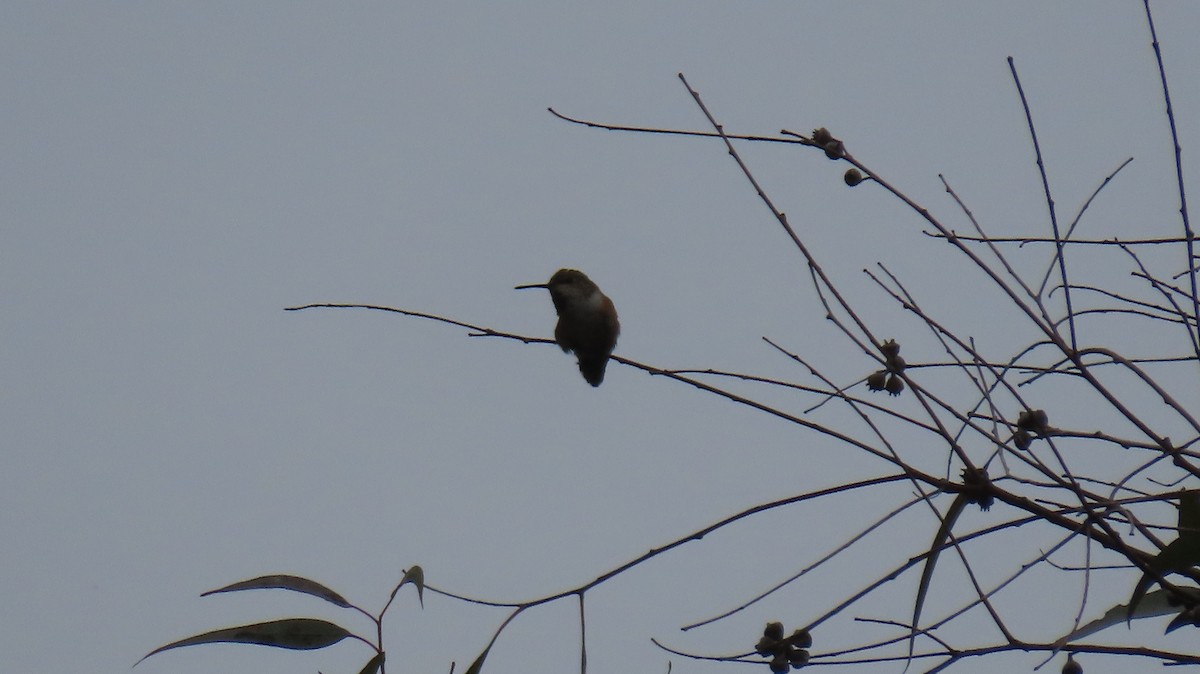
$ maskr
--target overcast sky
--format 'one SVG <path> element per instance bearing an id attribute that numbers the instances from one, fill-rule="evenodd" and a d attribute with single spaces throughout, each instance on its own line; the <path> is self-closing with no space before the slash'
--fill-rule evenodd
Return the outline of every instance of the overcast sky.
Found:
<path id="1" fill-rule="evenodd" d="M 662 367 L 731 369 L 812 383 L 806 371 L 760 341 L 766 335 L 850 384 L 871 366 L 826 320 L 803 261 L 718 142 L 606 132 L 563 123 L 545 110 L 619 124 L 705 129 L 705 120 L 675 76 L 682 71 L 730 132 L 766 134 L 828 126 L 856 155 L 960 231 L 969 227 L 936 178 L 942 172 L 993 234 L 1047 234 L 1044 202 L 1022 111 L 1005 59 L 1014 57 L 1033 108 L 1057 202 L 1070 215 L 1126 157 L 1136 158 L 1094 204 L 1080 231 L 1092 237 L 1179 234 L 1169 133 L 1141 2 L 777 2 L 11 2 L 0 4 L 0 429 L 0 672 L 122 672 L 153 647 L 208 629 L 293 615 L 320 615 L 369 634 L 363 619 L 278 590 L 200 599 L 199 593 L 244 578 L 279 572 L 311 576 L 375 611 L 407 565 L 422 564 L 432 585 L 481 598 L 518 601 L 573 587 L 650 549 L 756 503 L 888 472 L 888 467 L 834 441 L 671 381 L 614 364 L 600 389 L 586 386 L 570 358 L 549 345 L 476 338 L 446 325 L 375 312 L 325 309 L 291 313 L 282 308 L 312 302 L 372 303 L 421 310 L 532 336 L 550 336 L 555 316 L 545 292 L 511 290 L 568 266 L 585 270 L 616 303 L 624 327 L 617 353 Z M 677 628 L 726 610 L 800 569 L 909 496 L 905 485 L 765 515 L 650 562 L 588 595 L 589 665 L 593 672 L 738 671 L 747 665 L 704 665 L 660 652 L 649 637 L 699 654 L 748 651 L 767 619 L 799 624 L 929 543 L 937 523 L 926 508 L 835 566 L 724 623 L 684 634 Z M 910 360 L 943 356 L 914 350 L 925 329 L 891 305 L 859 271 L 879 259 L 959 328 L 1008 357 L 1024 335 L 1005 340 L 1012 312 L 991 311 L 980 279 L 882 189 L 842 185 L 843 167 L 804 147 L 741 144 L 745 159 L 833 276 L 883 334 L 909 344 Z M 506 614 L 427 595 L 423 612 L 406 590 L 387 627 L 390 672 L 462 672 Z M 349 641 L 311 654 L 241 646 L 196 647 L 154 656 L 137 672 L 356 672 L 371 654 Z M 1179 0 L 1154 3 L 1190 177 L 1199 176 L 1200 2 Z M 576 604 L 567 601 L 530 611 L 502 634 L 485 672 L 563 672 L 577 666 Z M 1047 639 L 1069 630 L 1080 588 L 1046 572 L 1008 603 L 1064 594 L 1033 613 L 1026 637 Z M 910 572 L 852 615 L 903 620 L 917 581 Z M 1145 624 L 1112 639 L 1195 651 L 1191 629 L 1158 641 L 1162 623 Z M 963 601 L 962 573 L 947 564 L 945 591 L 932 596 L 928 616 L 940 616 Z M 859 644 L 889 632 L 844 621 L 816 639 Z M 1029 671 L 1040 657 L 1019 655 L 961 666 L 972 672 Z M 1088 618 L 1128 595 L 1133 574 L 1104 575 L 1112 594 L 1089 604 Z M 764 391 L 765 398 L 797 414 L 817 399 Z M 1089 658 L 1087 672 L 1121 672 L 1128 663 Z M 973 528 L 1014 514 L 965 514 Z M 927 465 L 944 464 L 944 447 L 930 447 Z"/>

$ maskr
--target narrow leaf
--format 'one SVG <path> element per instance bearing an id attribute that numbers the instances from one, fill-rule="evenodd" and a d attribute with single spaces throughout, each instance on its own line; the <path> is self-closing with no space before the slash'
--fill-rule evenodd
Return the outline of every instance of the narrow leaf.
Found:
<path id="1" fill-rule="evenodd" d="M 1200 564 L 1200 491 L 1190 490 L 1181 493 L 1178 520 L 1178 537 L 1165 546 L 1150 562 L 1150 568 L 1159 576 L 1165 576 L 1171 573 L 1183 571 Z M 1155 581 L 1154 574 L 1146 572 L 1139 578 L 1128 605 L 1127 622 L 1134 617 L 1135 611 L 1144 594 Z"/>
<path id="2" fill-rule="evenodd" d="M 407 583 L 412 582 L 416 587 L 421 607 L 423 608 L 424 575 L 422 567 L 418 565 L 414 565 L 406 571 L 398 587 L 402 587 Z"/>
<path id="3" fill-rule="evenodd" d="M 1179 537 L 1184 538 L 1200 539 L 1200 490 L 1189 490 L 1183 492 L 1180 497 L 1180 510 L 1178 520 Z"/>
<path id="4" fill-rule="evenodd" d="M 1143 598 L 1146 592 L 1153 583 L 1153 577 L 1144 572 L 1136 584 L 1130 599 L 1126 607 L 1126 622 L 1129 623 L 1135 615 L 1135 611 Z"/>
<path id="5" fill-rule="evenodd" d="M 187 646 L 216 643 L 243 643 L 297 650 L 310 650 L 322 648 L 335 644 L 351 634 L 338 625 L 323 620 L 308 618 L 290 618 L 217 630 L 176 641 L 153 650 L 137 662 L 164 651 Z"/>
<path id="6" fill-rule="evenodd" d="M 376 674 L 385 661 L 385 652 L 379 652 L 360 670 L 359 674 Z"/>
<path id="7" fill-rule="evenodd" d="M 1168 634 L 1177 629 L 1184 626 L 1198 626 L 1196 615 L 1189 611 L 1184 611 L 1175 617 L 1168 625 L 1164 633 Z"/>
<path id="8" fill-rule="evenodd" d="M 202 597 L 220 593 L 254 589 L 285 589 L 307 594 L 321 598 L 340 607 L 347 608 L 352 607 L 342 596 L 318 582 L 294 575 L 278 574 L 264 576 L 236 583 L 203 593 Z"/>
<path id="9" fill-rule="evenodd" d="M 1171 568 L 1182 571 L 1200 564 L 1200 491 L 1194 490 L 1188 490 L 1181 493 L 1178 523 L 1178 541 L 1181 548 L 1178 559 L 1171 560 Z"/>
<path id="10" fill-rule="evenodd" d="M 1086 624 L 1055 642 L 1056 648 L 1061 648 L 1066 644 L 1091 635 L 1108 627 L 1126 622 L 1126 617 L 1130 613 L 1127 605 L 1121 604 L 1112 607 L 1102 616 Z M 1181 608 L 1177 602 L 1173 604 L 1170 592 L 1160 589 L 1145 594 L 1130 617 L 1136 619 L 1155 617 L 1180 613 Z M 1182 588 L 1195 599 L 1200 601 L 1200 588 Z"/>
<path id="11" fill-rule="evenodd" d="M 490 650 L 491 645 L 484 649 L 484 650 L 464 673 L 465 674 L 480 674 L 484 662 Z"/>
<path id="12" fill-rule="evenodd" d="M 944 546 L 950 535 L 951 529 L 970 500 L 970 496 L 965 493 L 960 493 L 955 498 L 942 520 L 926 558 L 914 606 L 908 649 L 908 655 L 911 660 L 913 654 L 915 639 L 919 620 L 931 581 L 936 563 Z"/>

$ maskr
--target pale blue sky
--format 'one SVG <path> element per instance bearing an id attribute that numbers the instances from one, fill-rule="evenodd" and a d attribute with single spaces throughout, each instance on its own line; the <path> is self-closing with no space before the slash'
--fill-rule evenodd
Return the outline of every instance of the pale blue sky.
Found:
<path id="1" fill-rule="evenodd" d="M 1081 226 L 1090 236 L 1178 234 L 1169 140 L 1141 2 L 609 2 L 605 3 L 5 2 L 0 9 L 0 407 L 6 447 L 0 460 L 0 672 L 122 671 L 154 646 L 215 627 L 309 613 L 339 618 L 317 603 L 275 592 L 198 599 L 200 591 L 273 571 L 309 575 L 374 610 L 407 565 L 422 563 L 431 584 L 487 599 L 522 600 L 572 587 L 651 548 L 758 502 L 885 472 L 886 467 L 821 437 L 618 364 L 594 391 L 556 348 L 472 337 L 443 325 L 365 311 L 282 311 L 307 302 L 363 302 L 430 311 L 504 330 L 548 337 L 555 319 L 547 296 L 510 290 L 568 265 L 585 270 L 615 301 L 624 327 L 617 353 L 660 366 L 734 369 L 807 382 L 806 373 L 759 340 L 768 335 L 848 384 L 870 367 L 824 319 L 803 262 L 717 142 L 611 133 L 565 124 L 545 110 L 629 125 L 704 128 L 704 119 L 674 76 L 682 70 L 730 131 L 762 134 L 827 126 L 866 162 L 960 230 L 969 228 L 936 179 L 943 172 L 992 233 L 1046 233 L 1045 212 L 1025 123 L 1004 58 L 1014 56 L 1030 98 L 1061 212 L 1071 215 L 1108 172 L 1135 156 Z M 765 620 L 800 621 L 927 543 L 937 524 L 926 509 L 862 553 L 724 624 L 682 635 L 676 628 L 726 609 L 792 573 L 909 495 L 901 486 L 862 502 L 849 497 L 769 515 L 681 549 L 588 596 L 591 671 L 665 672 L 668 658 L 648 638 L 709 654 L 748 650 Z M 962 330 L 1009 354 L 1011 317 L 944 246 L 920 236 L 918 219 L 871 185 L 847 190 L 840 166 L 809 150 L 740 145 L 767 191 L 881 332 L 915 345 L 922 329 L 885 300 L 858 271 L 880 259 Z M 504 615 L 427 596 L 423 613 L 407 595 L 389 625 L 392 671 L 463 671 Z M 138 672 L 355 672 L 370 654 L 348 642 L 317 654 L 231 646 L 186 649 L 150 658 Z M 577 665 L 574 603 L 531 611 L 503 634 L 485 672 L 561 672 Z M 1200 110 L 1200 2 L 1155 3 L 1192 183 Z M 855 615 L 902 618 L 917 581 L 910 573 Z M 1079 588 L 1072 584 L 1044 632 L 1067 629 Z M 1016 656 L 962 670 L 1025 671 L 1039 658 Z M 674 658 L 675 671 L 742 671 L 746 665 L 705 666 Z M 767 398 L 798 414 L 813 399 L 768 393 Z M 929 616 L 958 605 L 951 591 L 930 598 Z M 816 636 L 856 644 L 884 631 Z M 1150 640 L 1162 625 L 1145 625 L 1121 639 Z M 1087 672 L 1123 671 L 1117 663 L 1091 659 Z M 1165 645 L 1189 648 L 1195 634 L 1180 630 Z M 1115 575 L 1113 595 L 1122 599 L 1133 578 Z"/>

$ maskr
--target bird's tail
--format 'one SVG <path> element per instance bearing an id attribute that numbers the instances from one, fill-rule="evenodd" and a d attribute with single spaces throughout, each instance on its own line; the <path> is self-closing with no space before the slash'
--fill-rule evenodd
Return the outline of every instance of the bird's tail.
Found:
<path id="1" fill-rule="evenodd" d="M 605 355 L 598 358 L 590 358 L 580 357 L 578 360 L 579 369 L 586 381 L 594 387 L 598 387 L 603 381 L 609 356 Z"/>

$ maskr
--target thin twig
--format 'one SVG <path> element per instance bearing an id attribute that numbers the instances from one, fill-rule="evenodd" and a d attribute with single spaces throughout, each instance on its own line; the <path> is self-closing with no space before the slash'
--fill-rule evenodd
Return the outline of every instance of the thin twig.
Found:
<path id="1" fill-rule="evenodd" d="M 1147 23 L 1151 33 L 1152 45 L 1158 68 L 1165 106 L 1165 110 L 1172 139 L 1180 207 L 1179 211 L 1185 236 L 1188 267 L 1191 271 L 1189 275 L 1193 312 L 1197 327 L 1196 332 L 1200 335 L 1200 293 L 1197 286 L 1197 274 L 1192 264 L 1195 258 L 1194 245 L 1195 234 L 1190 224 L 1182 162 L 1182 149 L 1179 141 L 1176 120 L 1171 99 L 1162 53 L 1151 11 L 1149 0 L 1144 0 Z M 1197 360 L 1200 361 L 1200 345 L 1197 350 Z M 1200 344 L 1200 336 L 1193 343 Z"/>
<path id="2" fill-rule="evenodd" d="M 1052 238 L 1033 236 L 1006 237 L 962 235 L 952 231 L 948 233 L 923 231 L 924 235 L 933 238 L 945 239 L 950 238 L 965 242 L 1000 244 L 1018 244 L 1022 245 L 1036 243 L 1060 244 L 1064 246 L 1106 246 L 1127 245 L 1136 246 L 1177 244 L 1186 241 L 1181 237 L 1173 237 L 1146 239 L 1123 239 L 1116 237 L 1105 239 L 1076 239 L 1057 241 Z"/>
<path id="3" fill-rule="evenodd" d="M 1011 56 L 1007 58 L 1013 80 L 1016 85 L 1025 114 L 1028 127 L 1035 151 L 1037 165 L 1042 182 L 1053 235 L 1057 248 L 1055 261 L 1059 267 L 1062 284 L 1067 287 L 1068 283 L 1065 261 L 1064 249 L 1058 225 L 1054 201 L 1051 193 L 1043 158 L 1028 102 L 1015 67 L 1014 60 Z M 1070 343 L 1072 350 L 1078 349 L 1070 295 L 1067 289 L 1064 296 L 1069 325 Z M 1045 282 L 1038 291 L 1039 297 L 1044 290 Z"/>
<path id="4" fill-rule="evenodd" d="M 722 138 L 722 134 L 716 132 L 617 125 L 602 123 L 575 118 L 562 114 L 551 107 L 546 109 L 556 117 L 562 120 L 587 127 L 608 130 L 664 135 L 673 135 L 716 138 Z M 806 145 L 814 145 L 811 141 L 801 136 L 795 135 L 785 138 L 757 135 L 750 135 L 728 134 L 728 138 L 758 142 Z"/>

